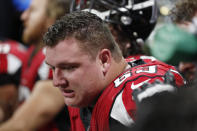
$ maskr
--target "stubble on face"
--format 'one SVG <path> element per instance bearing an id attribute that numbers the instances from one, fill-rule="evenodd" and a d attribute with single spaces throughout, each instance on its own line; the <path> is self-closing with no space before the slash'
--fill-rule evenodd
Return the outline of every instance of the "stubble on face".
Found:
<path id="1" fill-rule="evenodd" d="M 49 65 L 55 69 L 56 67 L 56 71 L 54 71 L 53 80 L 54 86 L 59 87 L 63 94 L 65 103 L 67 106 L 78 107 L 84 107 L 95 104 L 95 102 L 97 99 L 102 89 L 103 85 L 103 75 L 101 66 L 97 56 L 96 60 L 92 60 L 92 56 L 91 58 L 88 52 L 84 53 L 78 45 L 76 40 L 72 39 L 68 39 L 61 41 L 54 47 L 47 47 L 46 50 L 46 61 Z M 73 66 L 77 64 L 79 66 Z"/>

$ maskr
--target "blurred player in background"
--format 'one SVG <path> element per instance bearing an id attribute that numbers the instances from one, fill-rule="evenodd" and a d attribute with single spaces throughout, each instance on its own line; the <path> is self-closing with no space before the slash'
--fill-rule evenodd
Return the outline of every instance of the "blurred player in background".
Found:
<path id="1" fill-rule="evenodd" d="M 67 130 L 68 126 L 64 124 L 66 123 L 65 117 L 66 113 L 64 108 L 63 99 L 58 89 L 54 88 L 50 88 L 49 84 L 45 81 L 41 82 L 42 87 L 40 88 L 38 87 L 40 84 L 34 84 L 39 80 L 46 80 L 52 78 L 51 72 L 48 66 L 45 64 L 44 59 L 45 59 L 43 47 L 42 36 L 50 25 L 54 23 L 56 19 L 58 19 L 64 14 L 68 13 L 69 7 L 69 0 L 41 0 L 43 1 L 36 0 L 32 0 L 30 7 L 22 14 L 21 19 L 24 25 L 23 36 L 23 42 L 29 44 L 29 48 L 27 53 L 25 56 L 26 60 L 22 69 L 22 77 L 19 95 L 20 102 L 26 100 L 14 114 L 12 118 L 8 121 L 4 125 L 0 130 L 37 130 L 45 124 L 49 122 L 54 118 L 56 123 L 51 123 L 46 126 L 47 129 L 43 128 L 39 130 L 45 130 L 49 131 L 52 130 L 56 130 L 56 127 L 62 128 L 58 130 Z M 57 117 L 59 112 L 64 113 L 59 117 Z M 35 95 L 38 96 L 35 100 L 34 97 Z M 32 90 L 36 90 L 31 94 L 30 96 Z M 59 95 L 61 97 L 55 97 Z M 55 107 L 53 104 L 56 103 Z"/>
<path id="2" fill-rule="evenodd" d="M 5 40 L 5 39 L 0 41 L 0 123 L 1 123 L 5 121 L 10 118 L 17 107 L 18 103 L 18 92 L 20 81 L 21 74 L 21 70 L 23 63 L 25 59 L 25 55 L 26 49 L 23 45 L 15 41 L 11 40 Z"/>

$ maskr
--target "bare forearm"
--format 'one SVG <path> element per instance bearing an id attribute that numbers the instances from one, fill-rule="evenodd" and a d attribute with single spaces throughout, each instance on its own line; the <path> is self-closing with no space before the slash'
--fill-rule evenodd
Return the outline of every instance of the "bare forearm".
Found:
<path id="1" fill-rule="evenodd" d="M 2 129 L 4 126 L 8 128 L 10 124 L 11 127 L 9 128 L 14 128 L 17 130 L 16 131 L 20 129 L 20 131 L 33 131 L 37 129 L 43 125 L 47 123 L 54 118 L 55 115 L 63 108 L 64 104 L 63 98 L 61 93 L 58 89 L 53 87 L 51 82 L 49 81 L 45 81 L 37 84 L 29 99 L 16 111 L 11 119 L 6 123 L 2 125 Z M 14 129 L 11 130 L 14 131 Z M 1 131 L 1 126 L 0 129 Z"/>

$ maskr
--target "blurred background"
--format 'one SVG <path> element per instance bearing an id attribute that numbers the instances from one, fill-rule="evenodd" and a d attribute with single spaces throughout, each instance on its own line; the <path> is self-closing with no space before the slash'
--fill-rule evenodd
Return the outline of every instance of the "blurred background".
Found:
<path id="1" fill-rule="evenodd" d="M 23 28 L 20 18 L 21 13 L 28 8 L 31 1 L 32 0 L 0 0 L 0 19 L 1 17 L 0 24 L 0 37 L 7 38 L 8 38 L 22 42 L 21 39 L 21 35 Z M 168 13 L 169 15 L 169 10 L 173 7 L 175 2 L 179 1 L 181 0 L 157 0 L 158 7 L 159 11 L 159 17 L 157 25 L 159 25 L 158 26 L 164 22 L 169 22 Z M 156 27 L 157 29 L 157 26 Z"/>
<path id="2" fill-rule="evenodd" d="M 32 0 L 0 0 L 0 37 L 3 38 L 7 38 L 19 41 L 19 42 L 23 42 L 21 40 L 21 35 L 23 27 L 22 28 L 22 23 L 20 19 L 20 16 L 23 11 L 28 8 L 31 1 Z"/>

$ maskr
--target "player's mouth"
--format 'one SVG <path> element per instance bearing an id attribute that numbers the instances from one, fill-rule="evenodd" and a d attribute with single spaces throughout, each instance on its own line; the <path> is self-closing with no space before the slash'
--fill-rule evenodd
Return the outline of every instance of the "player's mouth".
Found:
<path id="1" fill-rule="evenodd" d="M 62 93 L 64 97 L 66 97 L 71 98 L 75 96 L 75 94 L 73 90 L 71 90 L 65 89 L 67 90 L 63 89 L 62 88 Z"/>

